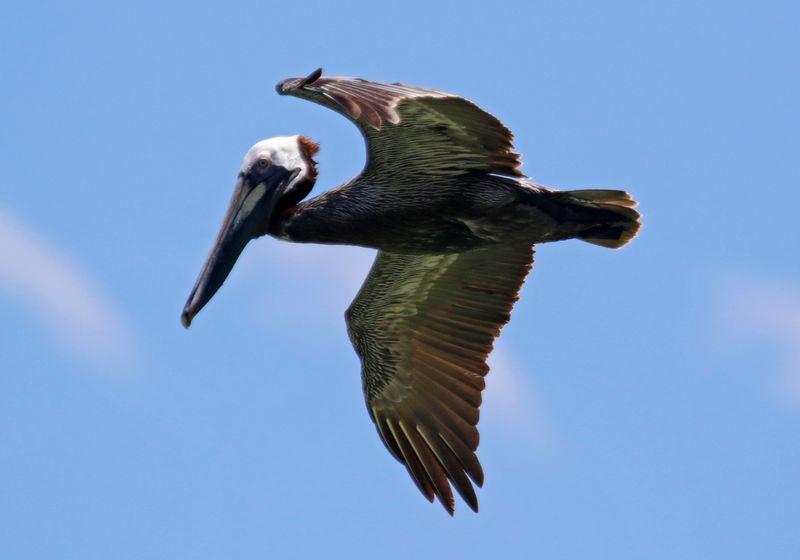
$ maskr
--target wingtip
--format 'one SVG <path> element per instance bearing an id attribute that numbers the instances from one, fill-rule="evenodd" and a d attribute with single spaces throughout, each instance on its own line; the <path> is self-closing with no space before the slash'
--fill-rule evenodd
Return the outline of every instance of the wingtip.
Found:
<path id="1" fill-rule="evenodd" d="M 313 83 L 321 77 L 323 72 L 323 68 L 319 67 L 302 80 L 298 86 L 299 87 L 303 87 Z"/>
<path id="2" fill-rule="evenodd" d="M 455 508 L 454 503 L 446 504 L 442 501 L 442 505 L 446 511 L 451 517 L 455 517 Z M 479 513 L 479 508 L 477 500 L 473 501 L 469 500 L 465 500 L 465 502 L 468 506 L 475 514 Z"/>
<path id="3" fill-rule="evenodd" d="M 436 497 L 439 502 L 451 517 L 453 517 L 455 512 L 455 499 L 452 493 L 449 492 L 449 486 L 447 487 L 448 493 L 442 493 L 436 490 Z"/>
<path id="4" fill-rule="evenodd" d="M 448 514 L 452 517 L 454 517 L 455 510 L 454 503 L 445 503 L 442 499 L 440 502 Z"/>
<path id="5" fill-rule="evenodd" d="M 467 504 L 474 513 L 479 513 L 479 508 L 477 499 L 473 500 L 475 501 L 466 501 Z"/>
<path id="6" fill-rule="evenodd" d="M 323 70 L 321 67 L 313 71 L 307 76 L 303 78 L 291 78 L 280 81 L 275 88 L 277 93 L 281 95 L 285 95 L 291 91 L 302 88 L 315 82 L 322 76 Z"/>

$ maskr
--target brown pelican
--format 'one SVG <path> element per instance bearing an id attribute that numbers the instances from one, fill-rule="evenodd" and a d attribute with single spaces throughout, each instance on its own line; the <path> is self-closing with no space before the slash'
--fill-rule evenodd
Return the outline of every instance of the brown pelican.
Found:
<path id="1" fill-rule="evenodd" d="M 349 336 L 361 360 L 363 385 L 368 411 L 387 450 L 406 467 L 412 479 L 429 502 L 436 496 L 451 515 L 455 509 L 451 484 L 475 512 L 478 504 L 472 483 L 482 486 L 484 475 L 476 453 L 479 437 L 477 426 L 488 356 L 501 328 L 507 323 L 520 288 L 533 264 L 533 244 L 575 238 L 604 247 L 619 248 L 631 240 L 640 228 L 635 203 L 626 192 L 615 190 L 556 191 L 526 180 L 512 145 L 512 133 L 496 118 L 466 99 L 437 90 L 344 77 L 324 77 L 319 69 L 306 77 L 283 80 L 277 86 L 278 93 L 308 99 L 337 111 L 355 123 L 367 141 L 368 155 L 364 171 L 348 182 L 302 203 L 317 180 L 314 156 L 319 146 L 304 136 L 273 138 L 256 143 L 245 155 L 231 202 L 215 243 L 183 310 L 182 321 L 186 327 L 222 284 L 248 241 L 266 234 L 288 241 L 356 245 L 379 249 L 367 279 L 345 315 Z"/>

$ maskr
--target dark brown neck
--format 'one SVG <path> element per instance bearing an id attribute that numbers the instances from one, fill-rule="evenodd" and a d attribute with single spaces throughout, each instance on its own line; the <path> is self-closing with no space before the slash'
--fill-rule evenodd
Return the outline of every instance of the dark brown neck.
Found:
<path id="1" fill-rule="evenodd" d="M 280 214 L 276 212 L 267 232 L 271 235 L 288 241 L 330 244 L 364 244 L 356 241 L 360 214 L 353 206 L 351 197 L 342 197 L 335 189 L 304 202 L 282 208 Z"/>
<path id="2" fill-rule="evenodd" d="M 315 176 L 301 180 L 297 183 L 278 200 L 273 215 L 280 216 L 282 212 L 299 204 L 311 191 L 315 183 Z"/>

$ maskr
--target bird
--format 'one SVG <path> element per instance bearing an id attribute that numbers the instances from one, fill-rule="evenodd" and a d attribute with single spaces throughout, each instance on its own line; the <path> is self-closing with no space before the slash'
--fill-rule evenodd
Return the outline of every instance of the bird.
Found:
<path id="1" fill-rule="evenodd" d="M 367 161 L 361 173 L 339 186 L 306 200 L 316 182 L 318 143 L 303 135 L 276 137 L 256 142 L 244 156 L 231 201 L 216 239 L 180 316 L 186 328 L 222 285 L 247 243 L 265 235 L 289 242 L 353 245 L 377 249 L 374 263 L 345 316 L 349 337 L 360 359 L 362 384 L 368 413 L 389 453 L 403 465 L 421 493 L 431 502 L 437 499 L 451 516 L 455 511 L 454 489 L 474 512 L 479 511 L 475 486 L 482 487 L 485 475 L 477 455 L 479 409 L 489 367 L 486 361 L 532 267 L 535 244 L 573 239 L 608 248 L 620 248 L 636 237 L 641 224 L 636 202 L 626 191 L 601 189 L 559 191 L 535 183 L 522 173 L 510 130 L 492 115 L 465 98 L 434 89 L 348 77 L 323 76 L 321 68 L 306 76 L 279 81 L 276 93 L 309 100 L 340 113 L 356 125 L 366 141 Z"/>

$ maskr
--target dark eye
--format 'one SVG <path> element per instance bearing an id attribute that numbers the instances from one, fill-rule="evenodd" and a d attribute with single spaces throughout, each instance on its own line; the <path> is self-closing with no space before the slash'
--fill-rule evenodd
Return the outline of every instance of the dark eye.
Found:
<path id="1" fill-rule="evenodd" d="M 257 166 L 263 169 L 264 168 L 268 167 L 270 165 L 270 161 L 268 158 L 262 157 L 257 160 Z"/>

